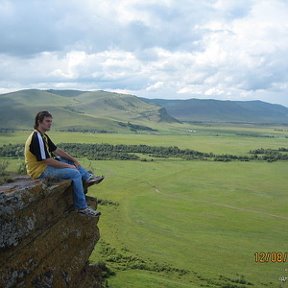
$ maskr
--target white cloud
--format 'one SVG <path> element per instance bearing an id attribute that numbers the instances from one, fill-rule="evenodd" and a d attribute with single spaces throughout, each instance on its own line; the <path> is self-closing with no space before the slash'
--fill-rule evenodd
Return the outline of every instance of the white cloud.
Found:
<path id="1" fill-rule="evenodd" d="M 176 0 L 99 0 L 96 5 L 94 0 L 53 0 L 46 2 L 34 0 L 20 1 L 0 0 L 0 31 L 1 35 L 0 58 L 0 91 L 33 87 L 38 88 L 57 88 L 100 89 L 123 91 L 150 98 L 210 98 L 240 100 L 256 99 L 281 103 L 288 105 L 287 92 L 288 78 L 287 74 L 288 62 L 286 55 L 288 46 L 288 2 L 284 0 L 244 0 L 209 0 L 205 1 L 187 0 L 181 1 L 181 6 Z"/>
<path id="2" fill-rule="evenodd" d="M 155 83 L 154 83 L 146 88 L 146 91 L 157 91 L 161 90 L 162 87 L 163 89 L 164 83 L 159 81 Z"/>

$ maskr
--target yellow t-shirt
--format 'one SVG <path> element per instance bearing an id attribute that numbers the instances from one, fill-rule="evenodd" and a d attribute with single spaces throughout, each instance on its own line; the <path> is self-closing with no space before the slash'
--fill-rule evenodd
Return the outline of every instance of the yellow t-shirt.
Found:
<path id="1" fill-rule="evenodd" d="M 25 144 L 25 148 L 24 152 L 25 156 L 25 162 L 28 175 L 35 179 L 40 177 L 42 173 L 43 173 L 47 166 L 43 161 L 43 160 L 54 157 L 52 153 L 57 149 L 55 144 L 50 139 L 47 134 L 41 134 L 38 130 L 34 130 L 29 136 Z"/>

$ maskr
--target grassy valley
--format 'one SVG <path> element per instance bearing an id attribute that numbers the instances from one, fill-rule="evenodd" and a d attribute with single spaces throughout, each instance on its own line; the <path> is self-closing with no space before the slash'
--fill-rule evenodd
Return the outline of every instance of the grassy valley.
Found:
<path id="1" fill-rule="evenodd" d="M 94 161 L 84 157 L 80 159 L 84 166 L 106 176 L 105 181 L 100 185 L 91 187 L 88 194 L 99 198 L 99 209 L 102 213 L 100 221 L 101 239 L 91 256 L 91 262 L 104 262 L 106 266 L 117 274 L 108 278 L 109 287 L 137 287 L 141 288 L 164 287 L 213 287 L 217 288 L 276 287 L 287 284 L 279 281 L 279 277 L 287 274 L 287 262 L 281 261 L 255 262 L 255 252 L 287 253 L 286 241 L 288 234 L 285 228 L 288 217 L 286 206 L 287 198 L 287 161 L 278 161 L 271 163 L 264 161 L 255 161 L 243 162 L 239 161 L 223 162 L 151 157 L 142 155 L 139 160 L 102 160 Z M 215 125 L 210 125 L 195 125 L 185 134 L 102 134 L 50 131 L 50 136 L 58 143 L 101 143 L 134 145 L 139 144 L 168 147 L 176 146 L 182 149 L 192 149 L 204 152 L 220 154 L 248 155 L 250 151 L 261 147 L 275 149 L 288 146 L 288 131 L 283 127 Z M 2 144 L 21 143 L 25 141 L 28 132 L 20 131 L 13 133 L 2 133 L 0 139 Z M 16 158 L 8 158 L 10 165 L 8 170 L 16 170 L 20 160 Z M 140 160 L 147 157 L 147 161 Z"/>
<path id="2" fill-rule="evenodd" d="M 286 241 L 287 233 L 283 226 L 287 222 L 286 203 L 285 163 L 270 164 L 244 163 L 218 163 L 170 161 L 143 163 L 99 162 L 94 166 L 107 175 L 107 182 L 100 187 L 92 187 L 90 194 L 110 201 L 110 205 L 100 205 L 99 209 L 104 212 L 100 226 L 103 237 L 91 258 L 94 262 L 101 258 L 117 275 L 109 280 L 111 287 L 155 287 L 159 282 L 165 287 L 248 287 L 251 285 L 241 285 L 241 278 L 245 284 L 252 283 L 252 287 L 279 287 L 279 275 L 284 274 L 285 263 L 256 263 L 254 253 L 259 252 L 267 252 L 286 251 Z"/>
<path id="3" fill-rule="evenodd" d="M 265 153 L 287 154 L 288 130 L 286 123 L 280 125 L 275 119 L 285 119 L 286 108 L 260 103 L 227 103 L 223 106 L 218 103 L 206 106 L 206 118 L 201 118 L 199 107 L 192 113 L 196 118 L 189 118 L 189 104 L 186 109 L 179 107 L 177 116 L 168 107 L 172 103 L 151 103 L 132 95 L 126 95 L 102 91 L 48 90 L 25 90 L 0 95 L 0 146 L 17 152 L 0 157 L 0 170 L 7 164 L 6 170 L 12 172 L 23 170 L 23 145 L 32 128 L 35 114 L 41 110 L 49 110 L 53 115 L 53 129 L 48 133 L 56 144 L 74 143 L 73 154 L 79 151 L 79 160 L 84 166 L 105 177 L 104 182 L 89 189 L 89 194 L 98 198 L 102 215 L 99 223 L 101 238 L 90 258 L 90 262 L 100 262 L 114 274 L 106 279 L 110 288 L 153 288 L 158 287 L 173 288 L 198 287 L 225 288 L 247 288 L 251 287 L 270 288 L 287 287 L 287 240 L 288 235 L 287 228 L 287 160 L 264 161 L 260 154 L 259 158 L 252 158 L 250 151 L 255 150 Z M 208 153 L 210 157 L 180 157 L 185 149 Z M 114 158 L 111 152 L 117 144 L 133 157 Z M 111 147 L 101 160 L 95 160 L 98 154 L 95 148 Z M 129 150 L 133 145 L 146 145 L 148 153 L 138 150 Z M 235 155 L 228 162 L 220 161 L 215 155 Z M 238 124 L 225 122 L 233 113 L 238 116 Z M 247 109 L 243 115 L 253 123 L 241 123 L 241 109 Z M 255 123 L 260 119 L 270 119 L 269 124 Z M 236 110 L 230 109 L 232 104 L 238 106 Z M 258 260 L 260 252 L 266 256 Z M 167 153 L 156 153 L 157 148 Z M 262 111 L 269 111 L 269 117 Z M 173 154 L 178 148 L 181 152 Z M 261 112 L 255 114 L 255 109 Z"/>

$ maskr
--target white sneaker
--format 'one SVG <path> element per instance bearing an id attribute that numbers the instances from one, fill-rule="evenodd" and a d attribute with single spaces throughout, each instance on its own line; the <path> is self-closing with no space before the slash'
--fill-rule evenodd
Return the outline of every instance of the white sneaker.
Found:
<path id="1" fill-rule="evenodd" d="M 77 209 L 77 212 L 84 215 L 91 217 L 99 217 L 101 214 L 101 212 L 91 209 L 93 208 L 88 207 L 87 208 L 81 209 Z"/>
<path id="2" fill-rule="evenodd" d="M 95 184 L 98 184 L 104 180 L 104 176 L 103 175 L 101 176 L 97 176 L 91 175 L 87 181 L 86 182 L 88 187 Z"/>

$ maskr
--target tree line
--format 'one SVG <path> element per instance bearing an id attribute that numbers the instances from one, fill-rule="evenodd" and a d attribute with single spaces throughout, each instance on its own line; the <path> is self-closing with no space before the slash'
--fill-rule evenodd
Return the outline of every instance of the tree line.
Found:
<path id="1" fill-rule="evenodd" d="M 251 154 L 253 159 L 260 160 L 264 160 L 269 162 L 273 162 L 279 160 L 288 160 L 288 148 L 280 147 L 282 148 L 274 149 L 268 149 L 260 148 L 255 150 L 251 150 L 249 153 Z"/>
<path id="2" fill-rule="evenodd" d="M 143 155 L 146 155 L 152 158 L 180 158 L 186 160 L 208 160 L 228 162 L 229 161 L 239 161 L 262 160 L 270 161 L 284 160 L 288 160 L 288 148 L 279 148 L 278 150 L 268 149 L 264 149 L 262 148 L 250 151 L 248 156 L 242 156 L 227 154 L 223 154 L 205 153 L 190 149 L 181 149 L 176 146 L 162 147 L 164 146 L 134 145 L 127 145 L 121 144 L 117 145 L 107 144 L 95 144 L 73 143 L 61 143 L 57 146 L 67 151 L 76 157 L 84 157 L 90 160 L 143 160 Z M 6 157 L 23 158 L 24 154 L 24 144 L 8 144 L 0 147 L 0 157 Z"/>

